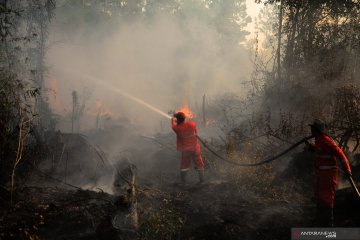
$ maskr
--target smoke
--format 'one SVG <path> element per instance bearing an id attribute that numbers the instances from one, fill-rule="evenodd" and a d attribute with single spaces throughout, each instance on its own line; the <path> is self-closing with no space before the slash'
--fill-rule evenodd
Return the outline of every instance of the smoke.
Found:
<path id="1" fill-rule="evenodd" d="M 56 98 L 63 104 L 61 109 L 54 109 L 58 113 L 71 112 L 71 93 L 74 89 L 80 92 L 85 88 L 93 89 L 92 95 L 86 105 L 86 112 L 96 112 L 96 101 L 101 101 L 112 114 L 112 120 L 126 118 L 144 131 L 155 132 L 160 129 L 160 122 L 165 120 L 163 116 L 119 93 L 120 91 L 135 97 L 153 106 L 164 112 L 175 110 L 183 105 L 188 104 L 192 107 L 199 102 L 204 94 L 210 97 L 225 93 L 230 91 L 244 93 L 246 90 L 241 82 L 247 80 L 251 71 L 249 59 L 245 49 L 240 44 L 228 44 L 216 28 L 206 21 L 202 21 L 195 17 L 184 17 L 180 20 L 172 15 L 161 12 L 154 15 L 151 19 L 135 18 L 119 25 L 112 26 L 111 31 L 104 29 L 104 25 L 98 24 L 91 28 L 79 27 L 70 35 L 67 29 L 75 26 L 64 26 L 63 22 L 69 16 L 59 7 L 50 31 L 50 42 L 59 44 L 51 44 L 47 54 L 47 63 L 50 67 L 49 79 L 56 79 L 58 83 Z M 82 118 L 81 122 L 82 130 L 93 128 L 97 118 L 92 114 Z M 64 123 L 61 130 L 69 132 L 69 127 Z M 170 130 L 169 124 L 165 124 L 165 129 Z M 109 87 L 118 91 L 110 91 Z M 52 107 L 60 108 L 57 104 Z"/>
<path id="2" fill-rule="evenodd" d="M 75 168 L 72 175 L 74 183 L 84 187 L 99 186 L 106 191 L 112 192 L 112 185 L 115 167 L 121 162 L 123 152 L 131 152 L 130 160 L 136 163 L 140 171 L 150 171 L 159 176 L 164 172 L 171 175 L 171 180 L 178 171 L 178 156 L 175 150 L 176 139 L 170 128 L 170 120 L 165 117 L 167 112 L 177 110 L 186 104 L 198 117 L 203 95 L 208 99 L 215 98 L 226 93 L 235 92 L 239 95 L 246 94 L 247 90 L 242 83 L 250 80 L 251 64 L 247 51 L 243 45 L 239 43 L 246 36 L 238 30 L 220 29 L 210 15 L 207 18 L 196 12 L 196 8 L 188 7 L 181 16 L 175 16 L 169 11 L 155 11 L 151 17 L 143 17 L 139 14 L 129 17 L 111 15 L 108 22 L 96 15 L 97 11 L 88 6 L 59 5 L 49 31 L 49 41 L 45 64 L 49 65 L 47 88 L 56 88 L 49 97 L 49 101 L 54 111 L 60 115 L 57 128 L 64 132 L 71 131 L 73 104 L 72 94 L 75 90 L 79 95 L 79 106 L 84 106 L 83 113 L 79 121 L 80 128 L 75 131 L 85 132 L 88 137 L 102 148 L 108 157 L 109 163 L 104 169 L 98 169 L 98 160 L 92 151 L 86 151 L 77 147 L 70 149 L 69 161 L 82 162 L 89 167 L 81 172 Z M 141 135 L 151 136 L 160 132 L 164 135 L 159 138 L 165 141 L 160 144 Z M 199 134 L 209 136 L 209 130 L 200 129 Z M 215 15 L 221 14 L 221 9 L 218 7 L 213 10 Z M 89 131 L 107 127 L 108 131 Z M 226 35 L 224 31 L 233 31 L 237 33 Z M 89 92 L 91 97 L 85 98 L 84 96 Z"/>

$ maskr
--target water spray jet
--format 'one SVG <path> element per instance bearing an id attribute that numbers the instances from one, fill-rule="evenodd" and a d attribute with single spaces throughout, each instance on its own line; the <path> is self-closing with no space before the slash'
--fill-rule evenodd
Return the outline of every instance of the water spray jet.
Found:
<path id="1" fill-rule="evenodd" d="M 112 91 L 120 94 L 128 99 L 129 99 L 151 110 L 156 113 L 160 114 L 160 115 L 169 119 L 171 119 L 171 116 L 152 105 L 139 98 L 132 95 L 109 84 L 91 76 L 77 71 L 65 69 L 61 68 L 61 70 L 71 74 L 76 75 L 89 80 L 108 89 Z"/>

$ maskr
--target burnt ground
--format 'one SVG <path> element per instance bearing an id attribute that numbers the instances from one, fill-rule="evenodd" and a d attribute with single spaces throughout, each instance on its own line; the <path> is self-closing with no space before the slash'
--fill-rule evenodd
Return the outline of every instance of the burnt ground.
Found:
<path id="1" fill-rule="evenodd" d="M 207 160 L 206 183 L 202 185 L 197 185 L 197 176 L 194 170 L 189 171 L 189 184 L 183 188 L 179 183 L 177 155 L 167 148 L 161 147 L 145 154 L 132 149 L 132 156 L 137 167 L 137 208 L 139 216 L 139 228 L 135 232 L 128 217 L 129 211 L 128 184 L 114 173 L 114 166 L 110 162 L 96 173 L 98 181 L 102 175 L 111 175 L 109 184 L 113 190 L 112 194 L 105 193 L 100 185 L 89 190 L 80 189 L 64 184 L 63 168 L 58 172 L 52 172 L 52 177 L 34 172 L 33 177 L 24 183 L 14 193 L 12 206 L 10 206 L 10 193 L 6 188 L 1 188 L 0 223 L 0 239 L 202 239 L 290 239 L 291 227 L 314 227 L 315 204 L 312 200 L 312 188 L 299 187 L 298 179 L 274 178 L 270 166 L 259 169 L 240 169 L 217 162 L 217 168 Z M 349 187 L 337 191 L 335 211 L 336 227 L 358 227 L 360 222 L 360 209 Z M 67 173 L 66 183 L 81 184 L 79 175 L 83 174 L 96 183 L 95 174 L 84 173 L 75 169 L 75 171 Z M 117 163 L 117 169 L 126 177 L 126 163 Z M 89 161 L 94 161 L 84 153 L 80 158 L 85 158 Z M 79 163 L 67 166 L 83 166 Z M 70 150 L 68 156 L 75 155 Z M 46 166 L 41 171 L 50 170 Z M 275 183 L 282 180 L 282 184 Z M 149 159 L 153 160 L 150 165 Z"/>

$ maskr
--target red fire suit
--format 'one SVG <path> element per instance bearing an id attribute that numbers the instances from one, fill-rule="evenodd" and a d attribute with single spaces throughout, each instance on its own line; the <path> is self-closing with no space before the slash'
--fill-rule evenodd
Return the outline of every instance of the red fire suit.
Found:
<path id="1" fill-rule="evenodd" d="M 196 125 L 193 121 L 183 122 L 177 125 L 176 119 L 172 119 L 172 128 L 177 136 L 177 150 L 181 152 L 181 159 L 180 170 L 185 171 L 189 170 L 191 159 L 194 161 L 197 170 L 204 170 L 204 165 L 201 154 L 200 147 L 196 137 L 197 131 Z"/>
<path id="2" fill-rule="evenodd" d="M 311 145 L 310 148 L 311 151 L 315 152 L 315 172 L 316 176 L 315 195 L 317 199 L 317 203 L 319 207 L 326 208 L 333 208 L 334 204 L 335 187 L 336 187 L 338 180 L 338 165 L 336 159 L 338 158 L 342 162 L 343 166 L 347 171 L 351 172 L 350 166 L 346 156 L 343 152 L 337 145 L 330 137 L 323 133 L 320 133 L 315 136 L 315 145 Z"/>

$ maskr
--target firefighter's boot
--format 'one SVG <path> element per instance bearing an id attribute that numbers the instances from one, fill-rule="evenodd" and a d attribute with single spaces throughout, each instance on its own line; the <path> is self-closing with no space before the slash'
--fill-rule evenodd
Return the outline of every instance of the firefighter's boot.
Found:
<path id="1" fill-rule="evenodd" d="M 181 171 L 180 173 L 181 183 L 184 187 L 186 184 L 186 179 L 187 171 Z"/>
<path id="2" fill-rule="evenodd" d="M 199 178 L 199 184 L 205 183 L 204 182 L 204 170 L 202 169 L 203 170 L 198 170 Z"/>

